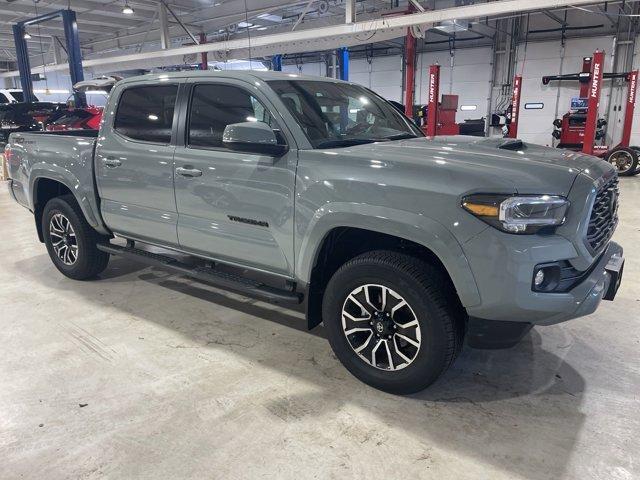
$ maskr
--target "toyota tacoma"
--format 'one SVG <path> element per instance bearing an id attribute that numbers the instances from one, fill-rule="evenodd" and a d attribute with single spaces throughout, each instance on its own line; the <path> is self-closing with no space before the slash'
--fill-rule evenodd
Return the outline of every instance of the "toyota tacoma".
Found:
<path id="1" fill-rule="evenodd" d="M 452 363 L 465 342 L 472 347 L 504 348 L 516 344 L 533 326 L 554 324 L 595 312 L 601 300 L 612 300 L 619 285 L 624 261 L 621 247 L 611 240 L 617 222 L 618 180 L 613 166 L 592 156 L 527 144 L 519 140 L 456 136 L 429 138 L 387 101 L 362 86 L 337 80 L 273 72 L 224 72 L 155 74 L 122 80 L 112 88 L 98 132 L 12 133 L 5 151 L 13 198 L 34 213 L 37 233 L 57 269 L 71 279 L 84 280 L 101 274 L 112 255 L 136 259 L 240 293 L 305 310 L 309 329 L 323 323 L 332 349 L 346 368 L 362 381 L 382 390 L 401 394 L 419 391 L 435 381 Z"/>

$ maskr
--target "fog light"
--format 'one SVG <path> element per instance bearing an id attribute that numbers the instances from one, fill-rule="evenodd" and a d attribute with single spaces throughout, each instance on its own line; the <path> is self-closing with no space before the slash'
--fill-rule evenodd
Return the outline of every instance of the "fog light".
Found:
<path id="1" fill-rule="evenodd" d="M 535 275 L 534 282 L 535 287 L 540 287 L 543 283 L 545 279 L 544 269 L 539 269 Z"/>

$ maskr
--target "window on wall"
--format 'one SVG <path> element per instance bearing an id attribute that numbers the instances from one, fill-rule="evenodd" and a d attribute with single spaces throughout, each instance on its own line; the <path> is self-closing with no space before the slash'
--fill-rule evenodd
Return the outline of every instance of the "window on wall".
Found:
<path id="1" fill-rule="evenodd" d="M 178 89 L 177 85 L 163 85 L 159 86 L 144 86 L 128 88 L 121 96 L 115 118 L 114 129 L 121 134 L 131 139 L 166 144 L 170 143 L 172 130 L 175 104 Z"/>
<path id="2" fill-rule="evenodd" d="M 224 148 L 222 138 L 225 127 L 230 124 L 255 121 L 265 123 L 275 129 L 274 119 L 264 105 L 246 90 L 238 87 L 227 85 L 204 84 L 197 86 L 193 89 L 189 119 L 188 134 L 188 145 L 193 146 L 211 148 Z"/>

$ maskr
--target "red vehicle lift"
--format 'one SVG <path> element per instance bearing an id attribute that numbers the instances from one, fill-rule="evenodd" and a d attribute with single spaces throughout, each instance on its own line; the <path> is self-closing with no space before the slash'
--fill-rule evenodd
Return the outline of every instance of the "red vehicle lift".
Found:
<path id="1" fill-rule="evenodd" d="M 506 136 L 509 138 L 517 138 L 518 123 L 519 117 L 520 106 L 520 102 L 522 83 L 522 75 L 515 75 L 513 82 L 513 91 L 512 95 L 511 108 L 510 121 L 508 125 L 508 132 Z"/>
<path id="2" fill-rule="evenodd" d="M 428 136 L 445 135 L 460 135 L 460 130 L 459 126 L 455 121 L 458 104 L 458 95 L 442 95 L 442 99 L 439 103 L 440 65 L 436 65 L 429 66 L 428 89 L 428 101 L 426 109 L 426 121 L 423 125 L 422 128 Z"/>
<path id="3" fill-rule="evenodd" d="M 553 133 L 554 138 L 560 140 L 557 148 L 564 148 L 600 157 L 613 164 L 617 168 L 619 175 L 630 176 L 640 173 L 638 166 L 638 157 L 639 147 L 629 147 L 632 125 L 638 75 L 638 70 L 622 73 L 604 73 L 604 51 L 595 51 L 593 57 L 584 57 L 582 71 L 578 73 L 543 77 L 542 81 L 545 86 L 551 81 L 571 80 L 580 82 L 580 95 L 576 102 L 572 102 L 572 109 L 563 115 L 562 119 L 556 119 L 553 123 L 556 128 Z M 604 138 L 604 127 L 607 122 L 603 119 L 598 119 L 598 109 L 602 87 L 602 80 L 612 78 L 624 78 L 628 84 L 628 88 L 622 136 L 620 143 L 613 148 L 595 142 Z M 515 133 L 517 133 L 517 113 Z"/>

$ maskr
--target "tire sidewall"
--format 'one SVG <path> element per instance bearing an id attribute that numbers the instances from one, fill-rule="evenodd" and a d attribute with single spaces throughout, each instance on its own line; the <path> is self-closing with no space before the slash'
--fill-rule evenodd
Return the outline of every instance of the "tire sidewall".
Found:
<path id="1" fill-rule="evenodd" d="M 75 211 L 64 201 L 58 198 L 54 198 L 47 203 L 44 210 L 42 220 L 42 231 L 46 247 L 50 257 L 57 269 L 65 275 L 72 278 L 76 277 L 82 277 L 82 272 L 85 272 L 89 267 L 89 253 L 94 246 L 86 233 L 81 221 Z M 75 233 L 78 247 L 78 256 L 73 265 L 67 265 L 59 259 L 53 248 L 49 230 L 50 226 L 51 218 L 58 213 L 64 215 L 69 221 Z"/>
<path id="2" fill-rule="evenodd" d="M 434 381 L 446 367 L 446 353 L 447 337 L 438 307 L 431 302 L 425 293 L 423 285 L 405 272 L 388 265 L 373 262 L 351 265 L 338 271 L 329 282 L 323 300 L 323 319 L 331 346 L 338 358 L 353 375 L 376 388 L 397 393 L 408 393 L 420 390 Z M 398 371 L 385 371 L 369 365 L 355 353 L 343 332 L 341 318 L 342 306 L 347 296 L 355 289 L 366 284 L 378 284 L 392 289 L 404 298 L 412 308 L 419 322 L 421 333 L 421 345 L 417 356 L 410 365 Z"/>

